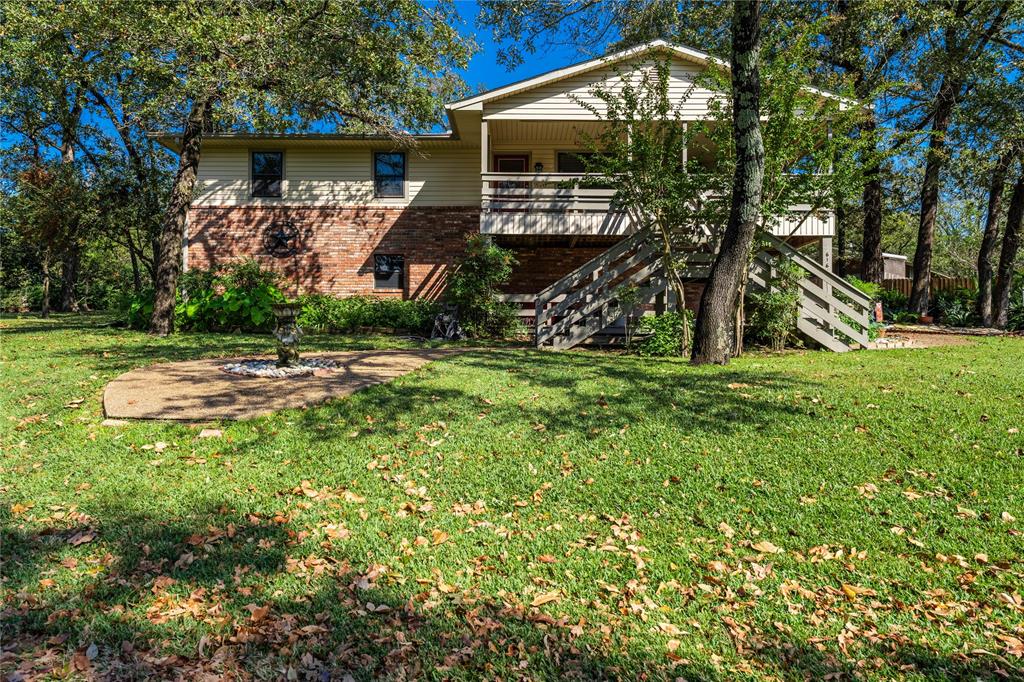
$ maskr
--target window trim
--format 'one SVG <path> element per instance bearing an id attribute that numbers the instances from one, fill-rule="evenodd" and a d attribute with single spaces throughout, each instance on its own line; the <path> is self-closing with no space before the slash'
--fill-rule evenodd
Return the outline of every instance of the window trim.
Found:
<path id="1" fill-rule="evenodd" d="M 249 180 L 250 190 L 249 194 L 250 198 L 259 199 L 283 199 L 286 192 L 285 181 L 286 183 L 286 154 L 284 149 L 250 148 L 248 157 L 249 165 Z M 281 167 L 280 192 L 278 195 L 261 194 L 255 194 L 255 180 L 253 172 L 254 162 L 253 164 L 254 155 L 259 153 L 271 153 L 280 154 L 281 158 Z"/>
<path id="2" fill-rule="evenodd" d="M 372 182 L 373 184 L 373 199 L 390 200 L 404 199 L 408 198 L 408 176 L 409 172 L 408 163 L 408 155 L 406 151 L 402 150 L 372 150 L 370 156 Z M 401 154 L 403 158 L 402 195 L 382 195 L 378 193 L 377 174 L 377 166 L 376 159 L 378 154 Z"/>
<path id="3" fill-rule="evenodd" d="M 407 277 L 407 266 L 406 255 L 403 253 L 381 253 L 375 252 L 370 256 L 373 260 L 372 274 L 373 278 L 373 290 L 378 291 L 393 292 L 400 291 L 404 292 L 406 287 Z M 378 286 L 377 281 L 377 273 L 376 260 L 377 256 L 397 258 L 401 258 L 402 262 L 400 277 L 399 286 L 393 287 Z"/>

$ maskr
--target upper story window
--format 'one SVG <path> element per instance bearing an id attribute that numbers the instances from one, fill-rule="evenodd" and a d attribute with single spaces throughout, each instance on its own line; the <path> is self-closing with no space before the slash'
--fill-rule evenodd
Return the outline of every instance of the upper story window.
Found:
<path id="1" fill-rule="evenodd" d="M 282 197 L 283 168 L 283 152 L 277 151 L 256 151 L 251 154 L 251 191 L 253 197 Z"/>
<path id="2" fill-rule="evenodd" d="M 579 152 L 566 151 L 557 153 L 557 172 L 562 173 L 577 173 L 581 174 L 587 172 L 586 164 L 596 156 L 594 152 L 581 151 Z"/>
<path id="3" fill-rule="evenodd" d="M 400 198 L 405 196 L 406 166 L 406 154 L 402 152 L 375 152 L 373 158 L 374 184 L 374 191 L 375 197 L 396 197 Z"/>

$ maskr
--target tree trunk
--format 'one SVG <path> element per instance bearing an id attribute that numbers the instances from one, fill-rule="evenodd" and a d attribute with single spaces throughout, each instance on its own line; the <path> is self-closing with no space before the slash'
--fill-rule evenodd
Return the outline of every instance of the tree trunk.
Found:
<path id="1" fill-rule="evenodd" d="M 749 266 L 750 253 L 759 220 L 764 174 L 765 157 L 759 118 L 760 80 L 759 63 L 760 41 L 760 0 L 734 3 L 732 46 L 733 131 L 737 159 L 729 218 L 720 247 L 703 293 L 696 323 L 691 361 L 695 364 L 726 363 L 734 349 L 734 330 L 744 276 Z"/>
<path id="2" fill-rule="evenodd" d="M 142 289 L 140 268 L 136 251 L 130 230 L 126 228 L 125 233 L 127 249 L 129 253 L 132 271 L 133 283 L 133 290 L 135 294 L 140 294 Z"/>
<path id="3" fill-rule="evenodd" d="M 979 323 L 986 328 L 992 325 L 992 288 L 993 270 L 991 261 L 997 244 L 998 226 L 1002 208 L 1002 197 L 1004 192 L 1007 172 L 1013 157 L 1007 152 L 1000 156 L 993 171 L 990 188 L 985 227 L 977 261 L 978 289 L 975 310 Z"/>
<path id="4" fill-rule="evenodd" d="M 154 308 L 149 329 L 150 333 L 164 336 L 173 332 L 177 282 L 181 268 L 181 253 L 187 216 L 197 175 L 204 129 L 211 110 L 211 99 L 206 97 L 194 101 L 183 132 L 179 164 L 169 202 L 161 226 L 156 267 Z"/>
<path id="5" fill-rule="evenodd" d="M 76 243 L 72 243 L 65 252 L 62 263 L 59 309 L 62 312 L 70 312 L 77 309 L 77 304 L 75 296 L 75 291 L 80 271 L 81 255 L 81 247 Z"/>
<path id="6" fill-rule="evenodd" d="M 920 314 L 927 314 L 929 308 L 931 267 L 935 225 L 939 201 L 939 175 L 945 163 L 946 149 L 946 136 L 956 104 L 964 85 L 963 76 L 946 72 L 942 78 L 936 98 L 921 196 L 921 206 L 918 239 L 914 261 L 914 275 L 909 309 Z M 978 5 L 995 10 L 989 25 L 980 32 L 958 40 L 957 33 L 973 7 L 967 0 L 958 0 L 953 9 L 954 23 L 945 28 L 945 47 L 950 68 L 959 70 L 964 63 L 971 63 L 980 56 L 985 47 L 1005 23 L 1010 5 L 1009 1 Z M 983 26 L 985 22 L 968 23 Z"/>
<path id="7" fill-rule="evenodd" d="M 690 347 L 689 328 L 686 322 L 686 297 L 684 285 L 675 266 L 674 256 L 669 232 L 667 228 L 659 223 L 659 229 L 663 242 L 662 262 L 669 285 L 676 295 L 676 312 L 683 316 L 683 326 L 680 353 L 681 355 Z"/>
<path id="8" fill-rule="evenodd" d="M 939 90 L 926 159 L 925 173 L 922 186 L 919 228 L 914 260 L 913 282 L 909 306 L 911 311 L 924 315 L 929 312 L 931 268 L 934 238 L 934 229 L 939 204 L 940 174 L 945 162 L 946 133 L 948 129 L 960 83 L 944 78 Z"/>
<path id="9" fill-rule="evenodd" d="M 42 318 L 48 318 L 50 314 L 50 250 L 47 246 L 43 251 L 41 264 L 42 274 L 42 296 L 40 313 Z"/>
<path id="10" fill-rule="evenodd" d="M 1014 268 L 1018 252 L 1024 216 L 1024 172 L 1022 172 L 1014 187 L 1007 217 L 993 295 L 993 309 L 992 318 L 993 326 L 1004 330 L 1007 326 L 1011 291 L 1013 282 Z"/>
<path id="11" fill-rule="evenodd" d="M 866 170 L 862 196 L 864 216 L 861 264 L 861 277 L 866 281 L 881 284 L 884 278 L 884 263 L 882 247 L 882 211 L 883 189 L 881 179 L 881 166 L 873 161 Z M 872 114 L 861 126 L 862 133 L 874 137 L 876 128 L 875 118 Z"/>

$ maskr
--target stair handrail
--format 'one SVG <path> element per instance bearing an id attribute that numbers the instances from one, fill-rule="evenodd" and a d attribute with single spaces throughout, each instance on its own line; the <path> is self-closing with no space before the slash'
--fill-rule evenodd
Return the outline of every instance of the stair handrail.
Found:
<path id="1" fill-rule="evenodd" d="M 871 309 L 872 299 L 844 279 L 829 270 L 813 259 L 806 256 L 782 240 L 764 232 L 763 237 L 768 244 L 812 274 L 829 283 L 833 288 L 838 289 L 848 298 L 867 311 Z"/>
<path id="2" fill-rule="evenodd" d="M 618 242 L 607 250 L 596 256 L 542 290 L 537 295 L 537 299 L 546 301 L 565 292 L 583 276 L 592 272 L 606 263 L 616 260 L 630 250 L 636 247 L 650 235 L 645 231 L 639 231 Z"/>

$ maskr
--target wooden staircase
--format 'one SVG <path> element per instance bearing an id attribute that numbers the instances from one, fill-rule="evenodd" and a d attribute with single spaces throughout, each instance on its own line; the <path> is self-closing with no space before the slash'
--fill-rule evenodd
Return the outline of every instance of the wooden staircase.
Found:
<path id="1" fill-rule="evenodd" d="M 568 349 L 596 337 L 614 338 L 619 335 L 615 324 L 624 315 L 615 298 L 620 287 L 635 286 L 638 290 L 638 306 L 663 306 L 669 296 L 668 285 L 659 260 L 660 250 L 651 243 L 650 234 L 635 233 L 538 293 L 534 302 L 535 340 L 537 347 Z M 843 352 L 867 343 L 868 316 L 872 302 L 857 289 L 822 266 L 775 237 L 765 236 L 767 248 L 755 255 L 751 267 L 749 281 L 751 289 L 763 290 L 769 286 L 774 259 L 781 256 L 798 264 L 808 275 L 800 281 L 801 299 L 798 330 L 804 337 L 832 351 Z M 689 251 L 679 274 L 685 280 L 699 280 L 708 277 L 714 255 L 709 249 Z"/>

